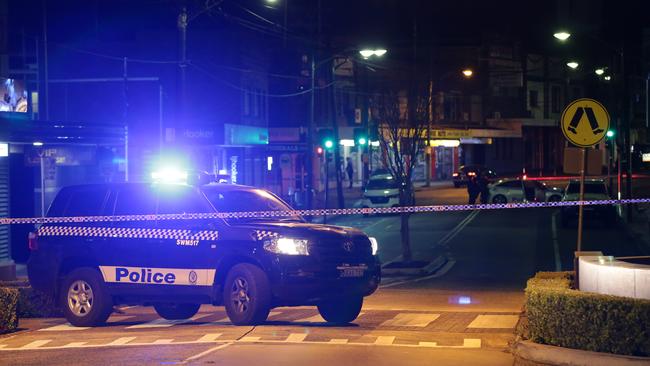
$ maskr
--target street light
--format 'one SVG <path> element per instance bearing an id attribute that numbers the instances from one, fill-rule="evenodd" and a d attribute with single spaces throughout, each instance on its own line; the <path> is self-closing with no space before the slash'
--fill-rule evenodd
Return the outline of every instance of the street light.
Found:
<path id="1" fill-rule="evenodd" d="M 605 81 L 609 81 L 611 80 L 611 76 L 610 75 L 606 75 L 605 77 L 604 75 L 604 79 Z"/>
<path id="2" fill-rule="evenodd" d="M 595 74 L 599 76 L 603 75 L 605 72 L 605 68 L 599 68 L 595 70 Z"/>
<path id="3" fill-rule="evenodd" d="M 575 61 L 571 61 L 566 64 L 569 68 L 573 69 L 577 69 L 579 67 L 579 63 Z"/>
<path id="4" fill-rule="evenodd" d="M 571 34 L 565 31 L 561 31 L 554 33 L 553 37 L 554 36 L 557 39 L 563 42 L 570 38 Z"/>
<path id="5" fill-rule="evenodd" d="M 472 77 L 473 73 L 473 70 L 468 68 L 462 71 L 462 74 L 467 78 L 468 78 Z"/>

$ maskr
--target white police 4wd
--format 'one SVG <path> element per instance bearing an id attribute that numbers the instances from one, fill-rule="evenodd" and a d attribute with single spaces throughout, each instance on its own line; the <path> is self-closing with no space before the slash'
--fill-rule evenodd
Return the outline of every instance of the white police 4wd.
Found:
<path id="1" fill-rule="evenodd" d="M 224 305 L 233 324 L 255 324 L 265 321 L 271 308 L 278 306 L 316 305 L 325 320 L 339 323 L 352 321 L 358 316 L 364 298 L 375 291 L 380 281 L 379 264 L 376 255 L 377 243 L 357 229 L 311 224 L 286 212 L 276 218 L 250 217 L 215 218 L 215 214 L 244 211 L 290 211 L 290 207 L 269 192 L 251 187 L 218 184 L 199 187 L 124 183 L 75 186 L 61 189 L 48 212 L 48 217 L 67 216 L 100 216 L 90 221 L 80 219 L 73 223 L 43 224 L 30 239 L 31 256 L 28 262 L 28 274 L 33 287 L 56 297 L 66 318 L 75 326 L 92 326 L 105 322 L 116 304 L 133 304 L 152 305 L 160 316 L 167 319 L 187 319 L 196 314 L 202 304 Z M 202 214 L 201 218 L 187 219 L 193 214 Z"/>

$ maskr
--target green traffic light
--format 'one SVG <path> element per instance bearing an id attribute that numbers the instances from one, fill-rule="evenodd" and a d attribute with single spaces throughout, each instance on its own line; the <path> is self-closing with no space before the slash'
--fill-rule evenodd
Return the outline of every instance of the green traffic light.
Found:
<path id="1" fill-rule="evenodd" d="M 615 134 L 616 133 L 612 130 L 608 130 L 606 133 L 606 135 L 608 138 L 612 138 Z"/>
<path id="2" fill-rule="evenodd" d="M 358 143 L 361 145 L 366 145 L 367 141 L 366 138 L 362 137 L 358 139 Z"/>
<path id="3" fill-rule="evenodd" d="M 332 140 L 327 140 L 324 142 L 324 146 L 328 149 L 331 149 L 333 146 L 334 145 Z"/>

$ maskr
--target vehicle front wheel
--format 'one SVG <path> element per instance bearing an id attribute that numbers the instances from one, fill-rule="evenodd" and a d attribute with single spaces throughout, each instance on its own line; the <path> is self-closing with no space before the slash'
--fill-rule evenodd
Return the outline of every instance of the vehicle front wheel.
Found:
<path id="1" fill-rule="evenodd" d="M 492 200 L 493 203 L 498 204 L 503 204 L 507 203 L 507 200 L 505 196 L 501 195 L 496 195 Z"/>
<path id="2" fill-rule="evenodd" d="M 234 266 L 229 272 L 225 281 L 223 297 L 226 311 L 229 318 L 234 325 L 255 325 L 263 322 L 267 319 L 271 305 L 271 294 L 269 280 L 265 273 L 258 267 L 254 265 L 246 263 L 242 263 Z"/>
<path id="3" fill-rule="evenodd" d="M 71 271 L 65 278 L 62 283 L 60 290 L 60 305 L 66 319 L 73 325 L 79 327 L 85 327 L 101 325 L 107 320 L 111 313 L 113 308 L 112 299 L 106 289 L 101 275 L 97 270 L 90 268 L 78 268 Z"/>
<path id="4" fill-rule="evenodd" d="M 188 319 L 195 315 L 198 311 L 200 307 L 200 304 L 184 303 L 157 303 L 153 305 L 153 306 L 157 314 L 161 316 L 162 318 L 170 320 L 177 320 Z"/>
<path id="5" fill-rule="evenodd" d="M 322 302 L 317 305 L 318 310 L 321 316 L 328 322 L 340 324 L 350 323 L 357 318 L 361 310 L 363 302 L 363 296 L 351 296 L 348 297 L 332 299 Z"/>

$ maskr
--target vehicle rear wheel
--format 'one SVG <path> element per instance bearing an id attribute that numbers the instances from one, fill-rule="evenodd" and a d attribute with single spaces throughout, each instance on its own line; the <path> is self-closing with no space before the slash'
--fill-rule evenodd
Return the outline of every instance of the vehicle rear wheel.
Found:
<path id="1" fill-rule="evenodd" d="M 229 318 L 234 325 L 254 325 L 264 322 L 267 318 L 270 310 L 271 300 L 271 292 L 268 278 L 264 272 L 258 267 L 254 265 L 246 263 L 242 263 L 234 266 L 229 272 L 225 281 L 223 297 L 226 311 Z"/>
<path id="2" fill-rule="evenodd" d="M 66 319 L 73 325 L 79 327 L 85 327 L 101 325 L 107 320 L 113 309 L 112 298 L 105 288 L 103 280 L 100 273 L 96 270 L 91 268 L 77 268 L 70 272 L 63 281 L 60 290 L 60 305 Z"/>
<path id="3" fill-rule="evenodd" d="M 333 323 L 343 324 L 351 322 L 357 318 L 361 310 L 363 302 L 363 296 L 348 296 L 350 297 L 337 298 L 324 301 L 318 304 L 317 307 L 320 314 L 326 321 Z"/>
<path id="4" fill-rule="evenodd" d="M 184 303 L 157 303 L 153 305 L 153 306 L 157 314 L 161 316 L 162 318 L 170 320 L 177 320 L 188 319 L 195 315 L 198 311 L 200 307 L 200 304 Z"/>
<path id="5" fill-rule="evenodd" d="M 498 204 L 503 204 L 507 203 L 507 199 L 505 196 L 501 195 L 496 195 L 492 200 L 493 203 Z"/>

